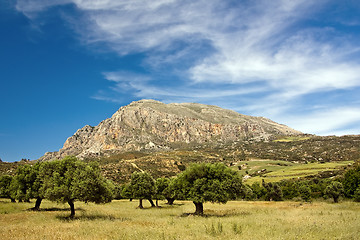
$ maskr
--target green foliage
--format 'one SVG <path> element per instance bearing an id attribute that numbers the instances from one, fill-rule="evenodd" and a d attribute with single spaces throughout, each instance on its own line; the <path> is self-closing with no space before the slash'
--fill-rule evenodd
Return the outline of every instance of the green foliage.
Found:
<path id="1" fill-rule="evenodd" d="M 31 198 L 41 198 L 44 196 L 40 190 L 42 184 L 42 179 L 40 178 L 39 171 L 41 163 L 37 163 L 33 166 L 29 165 L 22 165 L 17 168 L 15 177 L 14 177 L 10 187 L 11 193 L 12 198 L 22 201 L 27 201 Z"/>
<path id="2" fill-rule="evenodd" d="M 165 199 L 169 192 L 170 179 L 168 178 L 157 178 L 155 182 L 156 192 L 154 196 L 155 199 L 160 200 Z"/>
<path id="3" fill-rule="evenodd" d="M 65 157 L 64 159 L 55 161 L 48 162 L 44 162 L 40 169 L 40 176 L 44 179 L 44 183 L 42 189 L 46 198 L 52 201 L 63 202 L 65 203 L 71 200 L 76 200 L 76 193 L 72 189 L 74 182 L 76 172 L 78 165 L 80 165 L 76 157 Z"/>
<path id="4" fill-rule="evenodd" d="M 357 164 L 355 167 L 349 170 L 345 173 L 343 183 L 345 196 L 351 198 L 353 198 L 356 190 L 360 185 L 360 164 Z"/>
<path id="5" fill-rule="evenodd" d="M 131 190 L 130 184 L 126 184 L 122 186 L 121 196 L 124 198 L 131 199 L 133 198 L 133 194 Z"/>
<path id="6" fill-rule="evenodd" d="M 296 182 L 291 180 L 285 181 L 287 180 L 284 180 L 279 183 L 281 186 L 283 194 L 284 199 L 286 199 L 290 200 L 295 198 L 299 196 L 300 194 L 299 188 L 299 184 Z"/>
<path id="7" fill-rule="evenodd" d="M 102 203 L 106 203 L 111 201 L 113 197 L 112 192 L 113 194 L 113 187 L 114 187 L 112 183 L 101 176 L 101 172 L 99 167 L 96 163 L 92 163 L 87 165 L 78 161 L 77 168 L 75 171 L 75 175 L 73 176 L 72 191 L 72 196 L 81 201 L 88 202 L 93 202 L 98 204 Z"/>
<path id="8" fill-rule="evenodd" d="M 340 196 L 343 195 L 344 191 L 344 189 L 342 183 L 335 181 L 332 182 L 332 183 L 327 186 L 325 190 L 325 194 L 333 198 L 334 202 L 337 203 Z"/>
<path id="9" fill-rule="evenodd" d="M 356 202 L 360 202 L 360 185 L 356 190 L 354 194 L 354 199 Z"/>
<path id="10" fill-rule="evenodd" d="M 178 176 L 174 182 L 174 190 L 178 198 L 182 198 L 192 200 L 197 208 L 196 213 L 198 214 L 202 214 L 202 203 L 209 201 L 215 203 L 225 203 L 229 200 L 235 199 L 242 194 L 242 181 L 237 172 L 220 163 L 212 164 L 207 164 L 204 163 L 200 164 L 193 164 Z"/>
<path id="11" fill-rule="evenodd" d="M 156 192 L 155 186 L 155 182 L 151 175 L 145 172 L 134 172 L 131 176 L 131 181 L 129 185 L 129 191 L 131 192 L 132 198 L 143 199 L 151 199 Z"/>
<path id="12" fill-rule="evenodd" d="M 307 202 L 309 202 L 311 199 L 311 191 L 310 187 L 304 184 L 300 186 L 299 189 L 300 195 L 303 200 Z"/>
<path id="13" fill-rule="evenodd" d="M 265 183 L 264 179 L 262 183 L 262 184 L 266 190 L 267 191 L 265 196 L 265 200 L 268 201 L 282 201 L 283 199 L 283 193 L 281 188 L 279 184 L 277 183 Z"/>
<path id="14" fill-rule="evenodd" d="M 13 177 L 8 175 L 4 175 L 0 177 L 0 197 L 3 198 L 11 198 L 11 195 L 10 186 L 13 179 Z"/>
<path id="15" fill-rule="evenodd" d="M 64 159 L 50 162 L 46 162 L 41 165 L 39 174 L 43 180 L 43 185 L 41 186 L 41 190 L 46 198 L 52 201 L 63 202 L 68 202 L 73 210 L 73 202 L 76 200 L 87 202 L 102 203 L 106 203 L 112 201 L 112 184 L 107 181 L 106 179 L 101 176 L 100 169 L 95 163 L 89 165 L 79 160 L 75 157 L 65 157 Z"/>
<path id="16" fill-rule="evenodd" d="M 261 199 L 265 197 L 266 193 L 266 189 L 261 185 L 257 182 L 256 182 L 252 184 L 251 187 L 254 197 L 254 199 Z"/>
<path id="17" fill-rule="evenodd" d="M 125 198 L 124 197 L 122 193 L 124 186 L 125 185 L 115 184 L 117 183 L 112 183 L 113 185 L 113 198 L 117 200 Z"/>
<path id="18" fill-rule="evenodd" d="M 245 184 L 244 183 L 242 190 L 242 195 L 243 193 L 242 199 L 248 200 L 252 200 L 256 198 L 256 193 L 255 195 L 251 187 Z"/>

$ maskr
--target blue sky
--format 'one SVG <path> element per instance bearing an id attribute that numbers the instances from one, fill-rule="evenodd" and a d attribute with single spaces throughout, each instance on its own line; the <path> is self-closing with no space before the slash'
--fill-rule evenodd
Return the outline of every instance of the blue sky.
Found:
<path id="1" fill-rule="evenodd" d="M 37 159 L 47 151 L 56 151 L 61 148 L 67 137 L 86 124 L 95 125 L 109 117 L 120 107 L 133 101 L 148 98 L 168 102 L 196 102 L 216 105 L 250 115 L 266 117 L 306 133 L 329 135 L 360 134 L 360 2 L 355 0 L 318 0 L 314 1 L 302 0 L 245 0 L 241 1 L 225 0 L 160 0 L 156 1 L 138 0 L 117 1 L 105 0 L 0 0 L 0 158 L 5 161 L 15 161 L 24 158 Z"/>

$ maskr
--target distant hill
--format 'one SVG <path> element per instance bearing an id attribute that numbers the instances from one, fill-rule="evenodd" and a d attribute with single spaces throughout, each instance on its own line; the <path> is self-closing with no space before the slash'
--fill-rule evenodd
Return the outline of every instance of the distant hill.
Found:
<path id="1" fill-rule="evenodd" d="M 280 136 L 288 136 L 301 135 L 302 133 L 286 126 L 272 121 L 266 118 L 243 115 L 233 111 L 214 106 L 195 103 L 177 103 L 165 104 L 161 102 L 153 100 L 140 100 L 120 108 L 112 117 L 101 122 L 97 126 L 93 127 L 88 125 L 80 129 L 72 136 L 67 139 L 62 149 L 57 152 L 48 152 L 38 160 L 60 159 L 67 155 L 74 155 L 80 158 L 89 158 L 109 156 L 123 152 L 136 151 L 155 151 L 179 149 L 204 145 L 218 146 L 223 144 L 242 141 L 266 141 L 274 139 Z"/>

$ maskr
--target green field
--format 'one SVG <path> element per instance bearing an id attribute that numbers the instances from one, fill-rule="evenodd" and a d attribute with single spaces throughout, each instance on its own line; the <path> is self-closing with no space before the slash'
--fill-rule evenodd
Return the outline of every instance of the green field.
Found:
<path id="1" fill-rule="evenodd" d="M 274 140 L 274 142 L 286 142 L 301 141 L 310 139 L 312 137 L 302 136 L 287 136 L 289 137 L 285 137 Z"/>
<path id="2" fill-rule="evenodd" d="M 38 212 L 27 211 L 28 208 L 33 207 L 33 203 L 11 203 L 3 198 L 0 202 L 0 239 L 138 239 L 230 239 L 344 239 L 348 240 L 359 239 L 360 233 L 360 203 L 344 202 L 337 204 L 326 202 L 303 203 L 297 202 L 251 202 L 235 201 L 222 205 L 209 203 L 205 204 L 205 218 L 186 214 L 194 211 L 193 203 L 186 201 L 176 201 L 174 206 L 169 206 L 162 204 L 162 208 L 147 208 L 143 210 L 136 209 L 137 201 L 130 202 L 126 200 L 114 201 L 110 204 L 102 205 L 88 204 L 76 202 L 77 213 L 74 220 L 70 220 L 66 217 L 69 215 L 68 206 L 64 204 L 58 204 L 46 201 L 42 204 L 42 211 Z"/>
<path id="3" fill-rule="evenodd" d="M 240 172 L 241 175 L 246 175 L 246 170 L 249 174 L 253 174 L 266 168 L 266 172 L 260 176 L 255 176 L 248 179 L 244 182 L 250 185 L 255 182 L 259 182 L 260 183 L 263 179 L 267 182 L 277 182 L 286 179 L 300 178 L 308 176 L 313 176 L 322 172 L 333 171 L 338 170 L 349 165 L 353 163 L 353 161 L 344 161 L 321 163 L 310 163 L 306 164 L 302 163 L 296 163 L 284 161 L 274 160 L 267 160 L 255 159 L 247 161 L 243 161 L 232 168 L 238 169 L 238 166 L 242 166 Z"/>

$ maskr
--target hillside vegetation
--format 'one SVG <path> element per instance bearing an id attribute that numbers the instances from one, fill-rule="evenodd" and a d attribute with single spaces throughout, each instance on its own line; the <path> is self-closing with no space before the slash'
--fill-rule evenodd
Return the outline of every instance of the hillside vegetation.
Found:
<path id="1" fill-rule="evenodd" d="M 235 142 L 231 144 L 220 144 L 216 146 L 209 144 L 198 145 L 194 146 L 189 144 L 182 148 L 177 150 L 147 151 L 140 151 L 126 152 L 112 155 L 108 157 L 86 158 L 83 160 L 88 162 L 97 161 L 99 162 L 104 176 L 118 183 L 124 183 L 129 181 L 131 174 L 135 171 L 147 170 L 154 178 L 161 177 L 172 177 L 184 170 L 192 163 L 209 162 L 209 163 L 222 162 L 227 165 L 239 170 L 241 175 L 247 175 L 246 171 L 251 175 L 260 175 L 266 178 L 267 181 L 277 181 L 283 179 L 309 177 L 331 177 L 337 174 L 341 174 L 346 167 L 355 161 L 360 160 L 360 136 L 349 136 L 337 137 L 333 136 L 325 137 L 310 136 L 286 137 L 280 137 L 273 141 L 255 141 Z M 8 174 L 13 175 L 18 166 L 26 164 L 33 164 L 35 161 L 21 161 L 13 163 L 0 162 L 0 175 Z M 248 182 L 257 182 L 261 181 L 261 177 L 255 177 Z M 257 174 L 256 171 L 266 170 Z"/>

